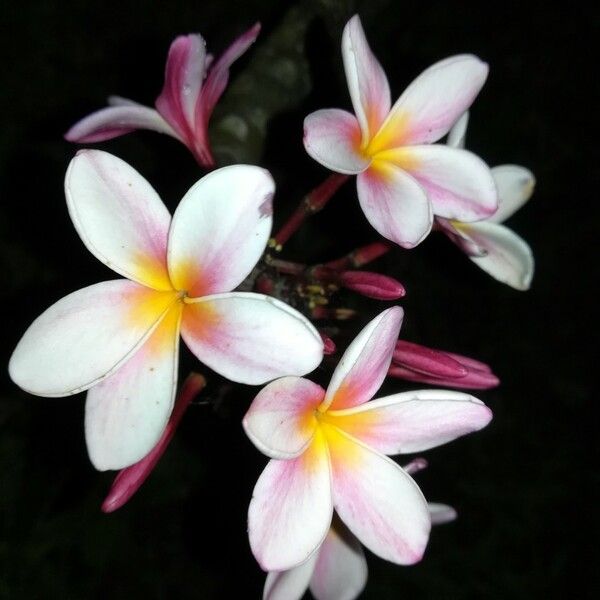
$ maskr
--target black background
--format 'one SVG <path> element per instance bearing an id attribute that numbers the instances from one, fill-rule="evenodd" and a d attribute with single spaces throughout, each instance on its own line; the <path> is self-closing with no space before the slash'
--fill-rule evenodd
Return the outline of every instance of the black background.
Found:
<path id="1" fill-rule="evenodd" d="M 103 105 L 107 94 L 119 94 L 151 105 L 160 90 L 167 48 L 177 34 L 199 31 L 216 52 L 257 19 L 264 29 L 255 47 L 233 67 L 231 86 L 220 104 L 210 129 L 221 162 L 252 161 L 270 169 L 277 180 L 276 219 L 279 224 L 303 194 L 328 174 L 305 154 L 302 144 L 302 118 L 312 110 L 331 106 L 350 107 L 338 50 L 343 23 L 358 10 L 369 40 L 389 76 L 394 98 L 425 66 L 456 52 L 473 52 L 491 64 L 490 78 L 473 107 L 466 146 L 491 164 L 514 163 L 530 167 L 539 181 L 533 198 L 509 223 L 533 246 L 537 269 L 530 292 L 520 293 L 491 280 L 438 234 L 411 252 L 396 250 L 373 266 L 395 275 L 406 284 L 404 338 L 474 356 L 491 363 L 503 382 L 499 389 L 478 394 L 496 414 L 488 429 L 426 454 L 431 468 L 417 477 L 428 499 L 454 504 L 460 519 L 434 531 L 423 563 L 403 569 L 369 556 L 370 578 L 364 598 L 579 598 L 593 596 L 597 514 L 597 474 L 587 467 L 596 435 L 591 400 L 593 357 L 590 347 L 597 302 L 596 275 L 598 179 L 590 132 L 598 116 L 592 48 L 598 33 L 592 12 L 579 11 L 577 3 L 554 11 L 549 3 L 345 2 L 335 0 L 218 2 L 89 2 L 85 1 L 1 3 L 0 21 L 0 247 L 3 365 L 28 323 L 63 294 L 113 275 L 85 251 L 69 220 L 61 187 L 65 169 L 76 148 L 61 139 L 70 124 Z M 23 394 L 3 374 L 0 383 L 0 475 L 1 487 L 0 596 L 8 598 L 259 598 L 264 578 L 249 552 L 244 523 L 252 486 L 266 461 L 244 436 L 239 422 L 255 390 L 237 385 L 222 397 L 220 380 L 186 356 L 181 375 L 194 367 L 209 375 L 208 404 L 191 406 L 171 447 L 153 475 L 129 505 L 110 516 L 98 509 L 113 476 L 95 472 L 87 460 L 83 436 L 83 397 L 44 399 Z M 170 208 L 202 173 L 182 144 L 157 134 L 141 132 L 98 145 L 130 162 L 155 186 Z M 348 183 L 322 214 L 314 218 L 285 250 L 285 257 L 325 261 L 377 238 L 358 209 L 353 186 Z M 359 309 L 361 320 L 346 325 L 348 336 L 387 305 L 342 294 L 336 302 Z M 236 142 L 228 128 L 232 114 L 250 123 L 248 139 Z M 325 383 L 332 367 L 326 362 L 313 377 Z M 406 388 L 399 381 L 386 383 L 384 393 Z"/>

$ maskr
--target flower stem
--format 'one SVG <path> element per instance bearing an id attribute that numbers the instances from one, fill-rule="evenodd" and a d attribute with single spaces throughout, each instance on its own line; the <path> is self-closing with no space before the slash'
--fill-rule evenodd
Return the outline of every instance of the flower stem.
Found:
<path id="1" fill-rule="evenodd" d="M 358 248 L 341 258 L 325 263 L 324 266 L 330 269 L 337 270 L 344 270 L 350 268 L 358 268 L 384 255 L 393 248 L 393 243 L 386 241 L 379 241 Z"/>

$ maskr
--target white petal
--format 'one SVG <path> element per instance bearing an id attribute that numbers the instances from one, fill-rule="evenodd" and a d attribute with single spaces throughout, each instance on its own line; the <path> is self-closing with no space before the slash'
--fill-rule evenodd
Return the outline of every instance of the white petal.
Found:
<path id="1" fill-rule="evenodd" d="M 451 506 L 443 504 L 429 502 L 428 507 L 433 525 L 438 525 L 448 523 L 454 521 L 457 517 L 456 510 Z"/>
<path id="2" fill-rule="evenodd" d="M 498 191 L 499 206 L 497 211 L 487 220 L 490 222 L 499 223 L 503 222 L 507 219 L 526 203 L 532 195 L 535 185 L 535 178 L 532 172 L 524 167 L 516 165 L 500 165 L 491 169 Z"/>
<path id="3" fill-rule="evenodd" d="M 308 560 L 296 567 L 283 571 L 276 572 L 274 571 L 268 573 L 263 592 L 263 600 L 301 600 L 308 588 L 309 584 L 314 568 L 318 553 L 314 553 Z"/>
<path id="4" fill-rule="evenodd" d="M 172 290 L 166 267 L 166 252 L 170 215 L 157 194 L 147 181 L 132 167 L 120 159 L 108 153 L 95 150 L 84 150 L 79 152 L 71 162 L 65 178 L 65 187 L 68 209 L 76 229 L 87 248 L 102 262 L 118 273 L 139 283 L 161 290 Z"/>
<path id="5" fill-rule="evenodd" d="M 215 170 L 198 181 L 185 195 L 174 214 L 169 237 L 168 260 L 171 279 L 177 289 L 184 290 L 192 297 L 231 291 L 241 283 L 259 260 L 266 246 L 272 225 L 272 199 L 274 192 L 274 182 L 269 173 L 262 168 L 246 165 L 235 165 Z"/>
<path id="6" fill-rule="evenodd" d="M 453 126 L 448 135 L 447 144 L 449 147 L 462 149 L 465 147 L 466 133 L 469 120 L 469 111 L 466 111 Z"/>

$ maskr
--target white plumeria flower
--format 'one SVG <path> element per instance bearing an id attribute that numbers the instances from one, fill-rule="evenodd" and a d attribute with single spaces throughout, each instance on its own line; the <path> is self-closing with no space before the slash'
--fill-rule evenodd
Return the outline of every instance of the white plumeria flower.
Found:
<path id="1" fill-rule="evenodd" d="M 269 572 L 266 579 L 263 592 L 263 600 L 301 600 L 308 588 L 316 600 L 355 600 L 366 586 L 368 575 L 367 562 L 360 542 L 337 518 L 320 547 L 307 561 L 287 571 Z M 456 519 L 456 511 L 448 505 L 436 503 L 427 503 L 432 525 L 447 523 Z M 412 474 L 422 468 L 423 459 L 416 459 L 403 468 L 407 473 Z"/>
<path id="2" fill-rule="evenodd" d="M 65 185 L 68 208 L 76 229 L 87 248 L 105 264 L 125 278 L 95 284 L 68 295 L 45 311 L 27 330 L 11 357 L 9 368 L 12 379 L 25 390 L 41 396 L 63 396 L 88 390 L 85 414 L 85 432 L 90 459 L 98 470 L 123 468 L 139 461 L 154 447 L 163 432 L 172 410 L 177 380 L 179 333 L 198 359 L 222 375 L 236 382 L 260 384 L 289 373 L 304 374 L 314 369 L 322 359 L 323 346 L 320 336 L 307 319 L 284 303 L 263 295 L 230 291 L 244 280 L 261 256 L 270 234 L 274 183 L 268 172 L 258 167 L 240 165 L 223 168 L 204 176 L 186 194 L 172 217 L 150 184 L 128 164 L 105 152 L 88 150 L 78 153 L 68 168 Z"/>
<path id="3" fill-rule="evenodd" d="M 485 426 L 491 420 L 491 412 L 482 402 L 467 394 L 444 390 L 424 390 L 397 394 L 369 402 L 386 377 L 403 317 L 402 308 L 392 307 L 379 315 L 364 328 L 345 352 L 333 375 L 327 391 L 305 378 L 287 377 L 271 382 L 257 395 L 243 421 L 245 431 L 258 449 L 271 458 L 255 486 L 248 516 L 250 544 L 255 557 L 265 571 L 283 571 L 303 563 L 319 548 L 330 528 L 334 508 L 341 519 L 364 546 L 380 557 L 399 564 L 411 564 L 420 560 L 427 544 L 431 522 L 427 504 L 418 486 L 404 470 L 385 455 L 423 451 Z"/>
<path id="4" fill-rule="evenodd" d="M 359 17 L 355 15 L 347 24 L 343 32 L 342 51 L 347 81 L 355 115 L 339 109 L 319 110 L 307 116 L 304 125 L 304 145 L 310 156 L 331 170 L 345 174 L 356 174 L 358 198 L 367 219 L 380 234 L 404 247 L 411 248 L 423 240 L 431 230 L 434 215 L 467 222 L 480 220 L 493 214 L 497 207 L 496 189 L 489 168 L 479 157 L 467 151 L 433 143 L 443 137 L 463 112 L 471 105 L 487 78 L 488 66 L 473 55 L 457 55 L 437 63 L 426 70 L 412 83 L 392 107 L 389 85 L 385 73 L 369 47 Z"/>
<path id="5" fill-rule="evenodd" d="M 501 224 L 519 209 L 532 195 L 535 185 L 535 176 L 525 167 L 509 164 L 504 164 L 491 169 L 497 188 L 499 204 L 498 210 L 492 216 L 475 223 L 463 223 L 458 220 L 436 219 L 437 224 L 457 245 L 467 253 L 470 259 L 482 269 L 497 280 L 519 290 L 528 290 L 534 274 L 534 258 L 530 247 L 522 238 L 505 226 Z M 450 132 L 448 138 L 448 145 L 455 148 L 464 148 L 466 132 L 469 116 L 467 111 L 457 122 Z"/>

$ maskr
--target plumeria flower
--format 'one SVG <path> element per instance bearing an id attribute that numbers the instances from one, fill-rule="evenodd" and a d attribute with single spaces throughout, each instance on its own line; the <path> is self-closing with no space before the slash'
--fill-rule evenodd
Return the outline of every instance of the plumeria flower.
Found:
<path id="1" fill-rule="evenodd" d="M 314 369 L 322 359 L 323 342 L 309 321 L 286 304 L 264 295 L 231 291 L 241 283 L 261 257 L 270 233 L 274 183 L 268 172 L 258 167 L 239 165 L 219 169 L 199 180 L 182 199 L 173 218 L 149 183 L 128 164 L 106 152 L 87 150 L 79 152 L 68 167 L 65 184 L 68 209 L 76 229 L 87 248 L 102 262 L 126 278 L 102 282 L 69 294 L 45 311 L 26 331 L 11 357 L 9 369 L 12 380 L 29 393 L 51 397 L 73 394 L 86 390 L 85 431 L 90 460 L 98 470 L 123 468 L 139 461 L 154 447 L 164 430 L 172 410 L 177 380 L 179 334 L 199 360 L 230 380 L 248 384 L 260 384 L 289 373 L 304 374 Z"/>
<path id="2" fill-rule="evenodd" d="M 354 16 L 347 24 L 343 32 L 342 51 L 347 81 L 355 115 L 339 109 L 319 110 L 307 116 L 304 123 L 304 144 L 309 155 L 326 167 L 339 173 L 356 175 L 359 202 L 369 222 L 380 234 L 404 247 L 412 248 L 426 237 L 432 226 L 433 214 L 466 222 L 480 220 L 493 214 L 497 207 L 496 189 L 489 168 L 482 160 L 470 152 L 432 143 L 443 137 L 458 118 L 471 104 L 486 80 L 489 67 L 473 55 L 457 55 L 437 63 L 426 70 L 412 83 L 392 107 L 389 85 L 381 66 L 371 51 L 358 16 Z"/>
<path id="3" fill-rule="evenodd" d="M 86 143 L 104 141 L 140 129 L 148 129 L 172 136 L 187 146 L 200 165 L 207 167 L 215 166 L 208 138 L 208 123 L 214 108 L 228 83 L 230 65 L 245 52 L 258 36 L 261 25 L 257 23 L 233 42 L 220 58 L 216 60 L 206 53 L 205 42 L 201 35 L 193 34 L 177 37 L 170 47 L 166 67 L 164 87 L 155 104 L 157 110 L 120 97 L 112 96 L 107 100 L 110 106 L 93 113 L 74 125 L 65 136 L 68 141 Z"/>
<path id="4" fill-rule="evenodd" d="M 308 588 L 316 600 L 355 600 L 366 586 L 368 574 L 367 562 L 360 542 L 339 519 L 335 519 L 319 549 L 304 563 L 287 571 L 271 572 L 267 575 L 263 593 L 263 600 L 301 600 Z M 447 523 L 456 519 L 456 512 L 452 507 L 437 503 L 429 503 L 428 507 L 432 525 Z M 416 459 L 403 468 L 407 473 L 412 474 L 422 468 L 423 459 Z"/>
<path id="5" fill-rule="evenodd" d="M 483 220 L 475 223 L 464 223 L 457 219 L 452 220 L 441 218 L 436 219 L 437 226 L 468 255 L 470 259 L 482 269 L 497 280 L 519 290 L 529 290 L 534 271 L 534 258 L 530 247 L 522 238 L 505 226 L 501 224 L 530 199 L 535 186 L 535 176 L 525 167 L 509 164 L 493 167 L 491 171 L 497 186 L 499 205 L 497 212 Z M 448 137 L 448 145 L 454 148 L 464 148 L 468 116 L 466 112 L 454 126 Z"/>
<path id="6" fill-rule="evenodd" d="M 284 377 L 269 384 L 257 395 L 243 421 L 245 431 L 257 448 L 272 458 L 257 481 L 249 508 L 248 523 L 250 544 L 255 557 L 265 571 L 283 571 L 303 563 L 319 548 L 330 528 L 334 508 L 340 518 L 364 546 L 380 557 L 399 564 L 411 564 L 420 560 L 427 544 L 431 521 L 426 501 L 413 479 L 386 455 L 424 451 L 483 427 L 491 420 L 491 411 L 482 403 L 468 394 L 443 390 L 424 390 L 397 394 L 369 402 L 386 376 L 403 317 L 402 308 L 392 307 L 379 315 L 364 328 L 345 352 L 333 375 L 327 390 L 304 378 Z"/>

